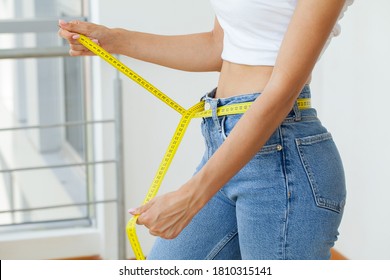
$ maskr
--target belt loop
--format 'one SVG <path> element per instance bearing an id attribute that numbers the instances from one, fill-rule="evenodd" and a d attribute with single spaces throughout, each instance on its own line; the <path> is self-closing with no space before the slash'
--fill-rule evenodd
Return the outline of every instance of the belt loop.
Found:
<path id="1" fill-rule="evenodd" d="M 217 127 L 219 132 L 221 132 L 222 131 L 221 126 L 218 119 L 217 111 L 219 99 L 212 99 L 211 98 L 210 103 L 212 114 L 212 118 L 216 127 Z"/>
<path id="2" fill-rule="evenodd" d="M 294 120 L 297 122 L 301 121 L 302 118 L 300 109 L 299 109 L 297 101 L 294 104 L 293 109 L 295 116 Z"/>

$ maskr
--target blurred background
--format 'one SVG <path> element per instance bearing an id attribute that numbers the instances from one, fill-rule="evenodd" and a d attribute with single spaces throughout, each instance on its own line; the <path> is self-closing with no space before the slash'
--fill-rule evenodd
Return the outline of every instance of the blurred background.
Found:
<path id="1" fill-rule="evenodd" d="M 181 34 L 208 31 L 213 27 L 214 14 L 208 0 L 125 1 L 77 0 L 0 0 L 0 259 L 66 259 L 70 258 L 121 259 L 134 257 L 127 240 L 124 228 L 128 219 L 127 209 L 138 206 L 143 200 L 179 119 L 177 113 L 96 57 L 72 58 L 68 56 L 68 46 L 57 34 L 57 20 L 85 20 L 109 26 L 160 34 Z M 332 132 L 344 162 L 348 187 L 348 199 L 336 249 L 349 259 L 390 259 L 390 211 L 387 206 L 390 188 L 387 176 L 390 154 L 390 131 L 386 128 L 389 97 L 388 81 L 390 60 L 388 52 L 390 48 L 390 21 L 386 13 L 390 8 L 390 2 L 385 0 L 365 1 L 356 0 L 341 20 L 342 32 L 331 44 L 316 66 L 312 84 L 313 102 L 323 123 Z M 197 102 L 201 96 L 215 87 L 218 73 L 190 73 L 173 70 L 123 57 L 119 58 L 130 67 L 186 108 Z M 191 176 L 202 155 L 204 146 L 199 130 L 200 120 L 193 120 L 161 188 L 160 194 L 178 188 Z M 142 247 L 147 255 L 154 240 L 147 231 L 139 227 L 138 231 Z"/>

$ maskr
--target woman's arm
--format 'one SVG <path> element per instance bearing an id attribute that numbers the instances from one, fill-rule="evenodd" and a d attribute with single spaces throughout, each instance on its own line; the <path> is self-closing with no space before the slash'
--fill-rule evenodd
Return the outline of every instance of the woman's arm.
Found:
<path id="1" fill-rule="evenodd" d="M 243 167 L 261 148 L 291 110 L 297 97 L 311 73 L 325 43 L 336 21 L 345 1 L 341 0 L 299 0 L 294 14 L 284 39 L 270 80 L 260 96 L 243 116 L 224 143 L 194 180 L 199 180 L 207 192 L 215 193 L 216 189 L 220 188 Z"/>
<path id="2" fill-rule="evenodd" d="M 144 33 L 117 28 L 111 29 L 104 26 L 86 22 L 74 21 L 67 23 L 61 20 L 59 23 L 60 28 L 59 35 L 69 41 L 70 47 L 70 55 L 74 56 L 87 55 L 94 55 L 77 41 L 78 34 L 83 34 L 93 39 L 109 52 L 124 55 L 152 63 L 175 69 L 187 71 L 220 71 L 222 63 L 221 57 L 223 36 L 223 32 L 217 20 L 215 20 L 214 29 L 209 32 L 185 35 L 176 35 L 168 36 Z"/>
<path id="3" fill-rule="evenodd" d="M 298 0 L 297 6 L 281 46 L 271 79 L 260 96 L 243 116 L 229 135 L 227 139 L 199 172 L 177 191 L 154 199 L 147 204 L 131 211 L 132 214 L 140 214 L 138 222 L 148 227 L 151 233 L 166 238 L 175 238 L 192 218 L 222 186 L 226 183 L 258 152 L 292 108 L 295 101 L 311 72 L 344 4 L 345 0 Z"/>

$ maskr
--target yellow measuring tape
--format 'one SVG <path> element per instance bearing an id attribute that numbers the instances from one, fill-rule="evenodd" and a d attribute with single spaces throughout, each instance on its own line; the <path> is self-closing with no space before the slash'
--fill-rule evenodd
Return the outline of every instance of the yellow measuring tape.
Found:
<path id="1" fill-rule="evenodd" d="M 205 102 L 201 101 L 196 104 L 187 110 L 185 109 L 154 86 L 121 62 L 101 47 L 84 35 L 80 35 L 78 41 L 92 52 L 99 56 L 129 78 L 137 83 L 173 109 L 177 111 L 182 116 L 161 163 L 151 185 L 143 202 L 145 204 L 155 197 L 163 180 L 187 128 L 192 118 L 204 117 L 208 117 L 212 116 L 212 111 L 204 109 Z M 126 228 L 127 235 L 132 248 L 135 254 L 136 259 L 141 260 L 145 260 L 136 232 L 136 222 L 139 216 L 133 216 L 128 222 Z M 241 114 L 248 110 L 252 102 L 241 103 L 223 106 L 217 108 L 217 115 L 220 116 L 224 115 Z M 310 98 L 297 100 L 299 109 L 305 109 L 310 108 Z"/>

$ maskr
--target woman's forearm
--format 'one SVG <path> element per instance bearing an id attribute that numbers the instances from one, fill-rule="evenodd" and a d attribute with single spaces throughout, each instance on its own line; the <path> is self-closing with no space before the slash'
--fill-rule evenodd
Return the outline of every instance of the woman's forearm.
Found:
<path id="1" fill-rule="evenodd" d="M 222 65 L 221 54 L 222 48 L 220 43 L 216 37 L 214 31 L 209 32 L 185 35 L 170 35 L 170 36 L 151 34 L 120 29 L 115 31 L 121 39 L 116 52 L 133 58 L 179 70 L 199 72 L 202 71 L 219 71 Z"/>
<path id="2" fill-rule="evenodd" d="M 95 55 L 77 41 L 80 33 L 87 36 L 99 44 L 110 53 L 114 53 L 121 54 L 141 60 L 175 69 L 187 71 L 220 71 L 222 64 L 221 55 L 222 51 L 223 31 L 216 19 L 214 29 L 209 32 L 185 35 L 176 35 L 168 36 L 138 32 L 117 28 L 112 29 L 105 26 L 87 22 L 77 21 L 66 22 L 60 19 L 59 24 L 59 35 L 70 42 L 70 56 L 76 56 Z"/>

